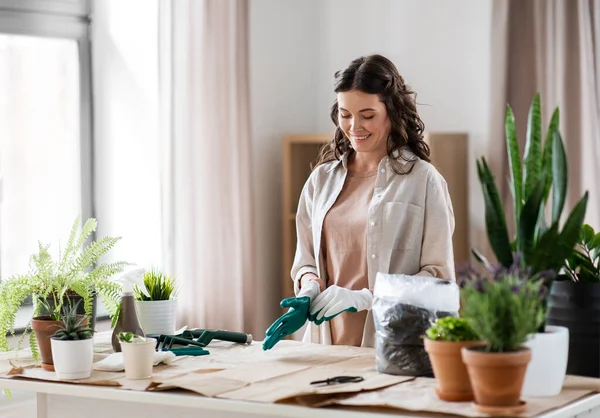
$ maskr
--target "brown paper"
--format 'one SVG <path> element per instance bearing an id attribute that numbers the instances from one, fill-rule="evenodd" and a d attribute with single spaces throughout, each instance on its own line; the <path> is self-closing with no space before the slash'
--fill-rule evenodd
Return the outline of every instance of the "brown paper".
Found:
<path id="1" fill-rule="evenodd" d="M 477 412 L 475 408 L 471 402 L 443 402 L 436 396 L 434 389 L 437 384 L 435 379 L 421 378 L 417 379 L 376 391 L 364 392 L 345 399 L 330 399 L 315 405 L 320 407 L 331 405 L 358 406 L 384 407 L 404 410 L 448 414 L 466 417 L 488 417 L 489 415 Z M 523 398 L 527 403 L 527 408 L 521 417 L 534 417 L 540 414 L 568 404 L 593 392 L 588 389 L 574 389 L 566 387 L 558 396 L 542 398 Z"/>
<path id="2" fill-rule="evenodd" d="M 381 388 L 412 379 L 411 377 L 395 376 L 377 373 L 370 359 L 356 358 L 329 365 L 303 369 L 296 372 L 284 374 L 274 378 L 264 379 L 238 390 L 221 394 L 217 397 L 232 399 L 265 402 L 277 402 L 292 398 L 298 399 L 304 396 L 321 395 L 335 395 L 345 393 L 353 393 Z M 324 380 L 336 376 L 361 376 L 365 380 L 361 382 L 326 385 L 311 385 L 311 382 Z"/>
<path id="3" fill-rule="evenodd" d="M 207 396 L 230 399 L 247 400 L 270 403 L 274 402 L 317 407 L 337 405 L 343 408 L 390 408 L 411 411 L 420 411 L 427 416 L 443 414 L 450 414 L 467 417 L 482 417 L 487 416 L 477 412 L 471 403 L 449 403 L 439 400 L 434 392 L 436 381 L 432 379 L 395 376 L 377 373 L 375 369 L 375 354 L 372 348 L 329 346 L 291 341 L 281 341 L 272 350 L 264 351 L 259 343 L 243 345 L 214 341 L 207 347 L 211 355 L 195 357 L 178 357 L 173 365 L 154 366 L 152 379 L 134 380 L 125 379 L 125 372 L 107 372 L 93 371 L 91 378 L 74 381 L 60 381 L 55 373 L 42 370 L 38 365 L 33 365 L 30 356 L 19 354 L 19 359 L 14 359 L 14 353 L 2 353 L 0 363 L 0 378 L 31 379 L 65 383 L 110 386 L 119 389 L 133 391 L 183 389 Z M 600 391 L 600 379 L 571 376 L 567 376 L 561 395 L 549 398 L 527 398 L 528 408 L 523 417 L 532 417 L 544 412 L 563 406 L 589 394 Z M 362 382 L 320 386 L 310 385 L 311 382 L 342 375 L 364 377 Z M 95 362 L 110 354 L 109 337 L 105 342 L 95 345 Z"/>

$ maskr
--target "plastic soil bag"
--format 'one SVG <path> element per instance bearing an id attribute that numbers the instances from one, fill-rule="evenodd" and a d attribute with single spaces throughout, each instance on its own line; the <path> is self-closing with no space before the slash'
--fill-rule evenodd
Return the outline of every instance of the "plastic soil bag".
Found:
<path id="1" fill-rule="evenodd" d="M 433 374 L 429 358 L 424 348 L 423 339 L 426 331 L 436 319 L 447 316 L 458 316 L 460 302 L 459 287 L 452 281 L 423 276 L 412 276 L 400 274 L 388 274 L 378 273 L 374 289 L 374 297 L 372 309 L 376 333 L 375 342 L 377 371 L 388 374 L 412 376 L 432 376 Z"/>

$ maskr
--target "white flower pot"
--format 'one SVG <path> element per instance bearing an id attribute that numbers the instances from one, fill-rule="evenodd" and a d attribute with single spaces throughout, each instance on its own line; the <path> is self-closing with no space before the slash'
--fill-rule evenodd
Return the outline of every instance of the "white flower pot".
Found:
<path id="1" fill-rule="evenodd" d="M 522 396 L 527 397 L 546 397 L 558 395 L 561 392 L 566 374 L 569 346 L 569 333 L 568 329 L 564 327 L 547 325 L 545 329 L 546 333 L 537 333 L 531 336 L 525 345 L 531 349 L 532 357 L 527 369 L 524 384 L 522 390 Z"/>
<path id="2" fill-rule="evenodd" d="M 93 338 L 72 341 L 66 340 L 57 340 L 52 337 L 51 343 L 54 367 L 57 377 L 61 379 L 84 379 L 90 377 L 92 369 L 94 349 L 93 348 Z"/>
<path id="3" fill-rule="evenodd" d="M 140 322 L 145 334 L 174 334 L 176 327 L 176 299 L 169 299 L 171 300 L 155 301 L 136 301 L 136 306 Z"/>
<path id="4" fill-rule="evenodd" d="M 121 341 L 120 343 L 123 357 L 126 378 L 131 379 L 142 379 L 151 378 L 153 369 L 156 339 L 147 337 L 145 342 L 126 343 Z"/>

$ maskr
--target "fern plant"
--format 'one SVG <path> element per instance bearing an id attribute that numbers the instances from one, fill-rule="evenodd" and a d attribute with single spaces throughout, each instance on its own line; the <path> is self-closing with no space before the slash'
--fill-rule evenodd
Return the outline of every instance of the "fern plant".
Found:
<path id="1" fill-rule="evenodd" d="M 113 318 L 120 302 L 120 285 L 108 279 L 121 271 L 129 264 L 122 261 L 111 263 L 100 263 L 100 259 L 112 249 L 120 239 L 119 237 L 104 237 L 97 240 L 90 239 L 97 227 L 97 220 L 91 217 L 82 226 L 80 217 L 77 217 L 73 224 L 64 250 L 59 251 L 57 259 L 53 258 L 49 250 L 49 246 L 39 243 L 38 252 L 31 256 L 28 274 L 14 276 L 0 283 L 0 351 L 9 351 L 7 334 L 14 334 L 14 326 L 17 313 L 24 300 L 30 295 L 34 295 L 34 317 L 39 315 L 44 304 L 49 311 L 43 313 L 52 316 L 60 315 L 62 307 L 71 294 L 81 295 L 86 316 L 91 316 L 94 293 L 95 291 Z M 29 340 L 32 353 L 35 359 L 39 358 L 35 337 L 31 334 Z M 26 326 L 18 344 L 17 350 L 31 331 L 31 321 Z M 48 302 L 43 304 L 37 303 L 41 300 Z"/>

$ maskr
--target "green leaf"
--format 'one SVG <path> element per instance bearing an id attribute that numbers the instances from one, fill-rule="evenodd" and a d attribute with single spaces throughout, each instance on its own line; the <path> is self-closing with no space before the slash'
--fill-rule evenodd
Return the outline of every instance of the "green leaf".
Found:
<path id="1" fill-rule="evenodd" d="M 542 170 L 546 177 L 546 186 L 544 194 L 544 202 L 546 202 L 552 185 L 552 168 L 554 136 L 556 131 L 558 130 L 559 120 L 559 108 L 557 107 L 554 111 L 548 129 L 544 146 L 542 161 Z"/>
<path id="2" fill-rule="evenodd" d="M 524 265 L 531 265 L 531 260 L 535 250 L 535 234 L 538 227 L 538 223 L 540 212 L 540 208 L 543 204 L 543 196 L 545 185 L 545 177 L 542 175 L 538 182 L 537 186 L 527 200 L 524 206 L 520 217 L 518 221 L 518 233 L 519 235 L 518 248 L 523 258 Z"/>
<path id="3" fill-rule="evenodd" d="M 552 213 L 552 222 L 555 222 L 559 220 L 564 207 L 566 196 L 568 177 L 568 169 L 566 156 L 562 139 L 559 131 L 557 130 L 554 134 L 553 148 L 552 171 L 553 184 L 552 187 L 553 192 Z"/>
<path id="4" fill-rule="evenodd" d="M 594 230 L 590 225 L 586 224 L 581 227 L 581 239 L 586 246 L 586 247 L 590 248 L 593 240 L 594 240 L 595 236 Z"/>
<path id="5" fill-rule="evenodd" d="M 557 259 L 556 256 L 559 240 L 558 223 L 554 223 L 540 238 L 529 262 L 529 266 L 531 267 L 531 273 L 534 274 L 538 273 L 544 270 L 558 270 L 563 264 L 565 259 Z"/>
<path id="6" fill-rule="evenodd" d="M 542 170 L 541 120 L 540 97 L 539 92 L 534 98 L 530 108 L 528 119 L 526 145 L 524 155 L 524 169 L 523 173 L 524 183 L 524 200 L 527 200 L 537 186 Z"/>
<path id="7" fill-rule="evenodd" d="M 574 207 L 566 221 L 559 237 L 559 250 L 555 256 L 563 262 L 572 252 L 579 238 L 581 229 L 584 221 L 587 207 L 588 196 L 588 192 L 586 192 L 579 202 Z"/>
<path id="8" fill-rule="evenodd" d="M 589 247 L 593 250 L 596 250 L 600 248 L 600 232 L 599 232 L 595 234 L 593 239 Z"/>
<path id="9" fill-rule="evenodd" d="M 511 190 L 513 197 L 513 203 L 515 218 L 515 220 L 519 218 L 522 207 L 522 171 L 520 151 L 516 133 L 515 120 L 513 112 L 510 106 L 507 106 L 505 121 L 505 129 L 508 157 L 511 174 Z"/>
<path id="10" fill-rule="evenodd" d="M 486 226 L 488 233 L 488 237 L 491 246 L 499 262 L 507 267 L 511 266 L 513 262 L 505 215 L 498 191 L 495 184 L 494 177 L 484 157 L 477 164 L 479 178 L 482 186 L 484 197 Z"/>

